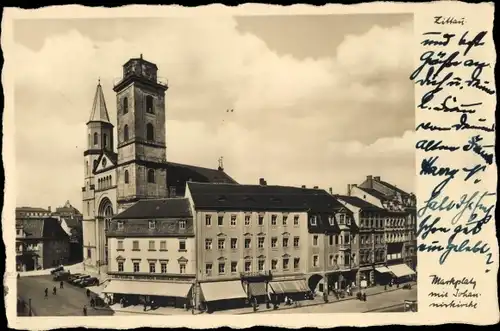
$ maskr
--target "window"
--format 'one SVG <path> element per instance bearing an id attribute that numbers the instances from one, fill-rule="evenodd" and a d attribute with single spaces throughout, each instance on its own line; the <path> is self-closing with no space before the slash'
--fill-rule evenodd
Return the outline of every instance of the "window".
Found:
<path id="1" fill-rule="evenodd" d="M 334 259 L 334 255 L 329 255 L 329 265 L 332 266 L 333 266 L 335 261 Z"/>
<path id="2" fill-rule="evenodd" d="M 350 217 L 346 216 L 346 223 L 349 227 L 351 225 L 351 221 Z"/>
<path id="3" fill-rule="evenodd" d="M 225 239 L 218 239 L 218 248 L 219 250 L 223 250 L 225 247 Z"/>
<path id="4" fill-rule="evenodd" d="M 149 222 L 149 229 L 155 229 L 155 221 L 151 220 Z"/>
<path id="5" fill-rule="evenodd" d="M 126 97 L 124 98 L 123 99 L 123 114 L 127 114 L 128 112 L 128 98 Z"/>
<path id="6" fill-rule="evenodd" d="M 184 240 L 179 240 L 179 251 L 186 251 L 186 241 Z"/>
<path id="7" fill-rule="evenodd" d="M 288 270 L 289 268 L 289 258 L 283 258 L 283 270 Z"/>
<path id="8" fill-rule="evenodd" d="M 154 139 L 154 128 L 152 124 L 150 123 L 149 122 L 146 126 L 146 140 L 151 141 L 155 140 Z"/>
<path id="9" fill-rule="evenodd" d="M 139 262 L 133 262 L 133 272 L 139 272 L 140 270 L 140 266 Z"/>
<path id="10" fill-rule="evenodd" d="M 271 225 L 276 226 L 277 222 L 277 215 L 272 215 L 271 218 Z"/>
<path id="11" fill-rule="evenodd" d="M 137 250 L 136 251 L 140 249 L 139 246 L 139 241 L 133 241 L 133 250 Z"/>
<path id="12" fill-rule="evenodd" d="M 300 267 L 300 258 L 294 258 L 294 269 L 299 269 Z"/>
<path id="13" fill-rule="evenodd" d="M 317 217 L 315 216 L 311 216 L 310 219 L 310 223 L 312 226 L 316 226 L 317 224 Z"/>
<path id="14" fill-rule="evenodd" d="M 318 267 L 319 265 L 319 257 L 318 255 L 314 255 L 313 258 L 313 267 Z"/>
<path id="15" fill-rule="evenodd" d="M 265 264 L 265 260 L 261 259 L 259 259 L 258 262 L 258 271 L 264 271 Z"/>
<path id="16" fill-rule="evenodd" d="M 212 248 L 212 239 L 205 239 L 205 249 L 207 250 L 211 250 Z"/>
<path id="17" fill-rule="evenodd" d="M 295 215 L 294 218 L 294 225 L 297 226 L 299 225 L 299 215 Z"/>
<path id="18" fill-rule="evenodd" d="M 271 262 L 271 268 L 272 270 L 276 270 L 277 268 L 278 261 L 276 259 L 272 259 Z"/>
<path id="19" fill-rule="evenodd" d="M 264 248 L 264 246 L 265 238 L 263 237 L 258 237 L 258 248 Z"/>
<path id="20" fill-rule="evenodd" d="M 300 239 L 299 237 L 294 237 L 294 247 L 299 247 Z"/>
<path id="21" fill-rule="evenodd" d="M 245 220 L 244 222 L 245 226 L 249 226 L 250 225 L 250 221 L 251 219 L 250 215 L 245 215 Z"/>
<path id="22" fill-rule="evenodd" d="M 318 235 L 314 235 L 313 238 L 313 246 L 318 246 Z"/>
<path id="23" fill-rule="evenodd" d="M 154 113 L 154 101 L 152 96 L 148 95 L 147 97 L 146 95 L 146 112 L 152 114 Z"/>
<path id="24" fill-rule="evenodd" d="M 182 230 L 186 229 L 186 222 L 185 220 L 181 220 L 179 223 L 179 228 Z"/>
<path id="25" fill-rule="evenodd" d="M 155 173 L 154 169 L 149 169 L 147 173 L 147 179 L 148 183 L 155 183 Z"/>
<path id="26" fill-rule="evenodd" d="M 351 235 L 348 234 L 344 235 L 344 243 L 347 245 L 349 245 L 350 241 L 350 236 Z"/>
<path id="27" fill-rule="evenodd" d="M 263 225 L 264 217 L 263 215 L 259 215 L 258 218 L 258 225 L 261 226 Z"/>
<path id="28" fill-rule="evenodd" d="M 123 138 L 125 142 L 129 140 L 129 130 L 128 125 L 125 125 L 123 131 Z"/>
<path id="29" fill-rule="evenodd" d="M 156 263 L 154 262 L 149 262 L 149 272 L 151 273 L 155 273 L 155 269 Z"/>
<path id="30" fill-rule="evenodd" d="M 205 268 L 205 275 L 210 276 L 212 275 L 212 263 L 206 263 Z"/>
<path id="31" fill-rule="evenodd" d="M 119 240 L 117 243 L 117 249 L 119 250 L 123 250 L 123 240 Z"/>
<path id="32" fill-rule="evenodd" d="M 247 249 L 251 248 L 251 238 L 245 238 L 244 243 L 244 247 Z"/>
<path id="33" fill-rule="evenodd" d="M 87 257 L 90 258 L 91 258 L 91 249 L 89 248 L 87 248 Z"/>
<path id="34" fill-rule="evenodd" d="M 272 237 L 271 240 L 271 246 L 272 248 L 276 248 L 277 246 L 277 237 Z"/>
<path id="35" fill-rule="evenodd" d="M 167 242 L 165 241 L 160 241 L 160 251 L 166 251 L 167 249 Z"/>
<path id="36" fill-rule="evenodd" d="M 98 145 L 98 134 L 96 133 L 94 133 L 93 139 L 93 143 L 94 145 Z"/>
<path id="37" fill-rule="evenodd" d="M 282 222 L 285 227 L 287 225 L 287 221 L 288 217 L 287 215 L 283 215 L 282 218 Z"/>
<path id="38" fill-rule="evenodd" d="M 186 272 L 186 264 L 184 263 L 180 263 L 179 268 L 180 268 L 179 271 L 180 269 L 180 274 L 185 274 Z"/>
<path id="39" fill-rule="evenodd" d="M 329 245 L 332 246 L 333 246 L 334 241 L 333 237 L 334 239 L 333 235 L 329 235 Z"/>
<path id="40" fill-rule="evenodd" d="M 124 262 L 120 261 L 118 263 L 118 272 L 123 272 L 124 270 Z"/>
<path id="41" fill-rule="evenodd" d="M 245 272 L 250 272 L 252 268 L 251 267 L 251 261 L 245 261 L 244 268 Z"/>
<path id="42" fill-rule="evenodd" d="M 236 215 L 231 215 L 230 225 L 232 226 L 236 226 Z"/>
<path id="43" fill-rule="evenodd" d="M 237 271 L 237 262 L 233 261 L 232 263 L 231 261 L 231 273 L 236 273 Z"/>
<path id="44" fill-rule="evenodd" d="M 218 218 L 218 226 L 223 226 L 223 215 L 219 215 Z"/>
<path id="45" fill-rule="evenodd" d="M 125 170 L 124 175 L 124 180 L 125 184 L 128 184 L 129 182 L 129 174 L 128 170 Z"/>
<path id="46" fill-rule="evenodd" d="M 237 249 L 237 238 L 231 238 L 231 243 L 230 241 L 231 249 Z"/>
<path id="47" fill-rule="evenodd" d="M 161 262 L 161 273 L 167 273 L 167 263 L 165 262 Z"/>
<path id="48" fill-rule="evenodd" d="M 289 239 L 290 238 L 284 237 L 282 241 L 283 248 L 284 247 L 288 247 Z"/>
<path id="49" fill-rule="evenodd" d="M 152 251 L 150 250 L 155 250 L 155 241 L 151 241 L 153 240 L 149 241 L 149 250 Z"/>
<path id="50" fill-rule="evenodd" d="M 335 235 L 335 245 L 338 245 L 339 243 L 339 236 L 337 235 Z"/>
<path id="51" fill-rule="evenodd" d="M 221 274 L 225 274 L 225 264 L 226 263 L 222 262 L 218 264 L 218 273 Z"/>
<path id="52" fill-rule="evenodd" d="M 105 134 L 103 134 L 103 146 L 106 147 L 107 147 L 107 135 Z"/>
<path id="53" fill-rule="evenodd" d="M 345 216 L 344 214 L 340 214 L 339 217 L 339 224 L 345 224 Z"/>
<path id="54" fill-rule="evenodd" d="M 206 214 L 205 219 L 206 226 L 211 226 L 211 215 L 207 215 Z"/>

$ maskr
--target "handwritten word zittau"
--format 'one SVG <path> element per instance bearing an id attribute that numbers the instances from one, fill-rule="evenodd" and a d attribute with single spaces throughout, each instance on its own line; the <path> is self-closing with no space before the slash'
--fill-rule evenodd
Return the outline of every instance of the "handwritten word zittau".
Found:
<path id="1" fill-rule="evenodd" d="M 454 17 L 448 17 L 438 16 L 434 16 L 434 24 L 446 25 L 447 24 L 454 24 L 464 25 L 465 23 L 465 18 L 461 17 L 463 18 L 458 19 Z"/>

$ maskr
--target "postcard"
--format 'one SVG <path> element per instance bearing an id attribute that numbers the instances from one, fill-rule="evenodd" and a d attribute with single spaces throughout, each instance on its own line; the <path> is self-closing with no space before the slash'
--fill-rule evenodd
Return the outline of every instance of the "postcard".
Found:
<path id="1" fill-rule="evenodd" d="M 176 327 L 202 328 L 227 326 L 239 328 L 264 325 L 292 328 L 383 325 L 388 324 L 421 325 L 452 323 L 487 325 L 499 322 L 496 274 L 499 253 L 495 230 L 497 172 L 495 158 L 496 58 L 493 34 L 494 3 L 437 2 L 427 3 L 372 3 L 322 6 L 296 5 L 288 7 L 248 4 L 236 7 L 128 6 L 113 8 L 57 6 L 29 10 L 6 8 L 2 24 L 1 44 L 5 60 L 2 78 L 5 98 L 3 160 L 6 177 L 2 224 L 6 255 L 4 286 L 9 327 L 18 329 Z"/>

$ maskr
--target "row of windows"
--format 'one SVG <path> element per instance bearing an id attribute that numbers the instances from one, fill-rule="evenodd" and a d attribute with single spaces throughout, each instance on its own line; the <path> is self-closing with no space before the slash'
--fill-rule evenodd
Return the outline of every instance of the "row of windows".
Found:
<path id="1" fill-rule="evenodd" d="M 230 226 L 237 226 L 237 215 L 234 214 L 230 216 Z M 212 215 L 205 215 L 205 226 L 212 226 Z M 217 226 L 224 226 L 224 215 L 218 215 L 217 220 Z M 251 215 L 245 215 L 244 222 L 244 226 L 251 226 Z M 271 225 L 276 226 L 278 222 L 278 215 L 274 214 L 271 217 Z M 264 225 L 264 215 L 258 215 L 258 225 L 260 226 Z M 299 215 L 295 215 L 293 218 L 293 223 L 295 226 L 299 226 Z M 282 215 L 282 224 L 287 226 L 288 222 L 288 215 Z"/>
<path id="2" fill-rule="evenodd" d="M 151 95 L 147 95 L 145 99 L 146 103 L 146 112 L 150 114 L 154 114 L 154 99 Z M 123 114 L 127 114 L 129 109 L 129 104 L 128 97 L 124 97 L 122 101 L 123 109 Z"/>
<path id="3" fill-rule="evenodd" d="M 351 244 L 349 243 L 356 244 L 356 238 L 355 236 L 351 236 L 348 234 L 344 234 L 346 235 L 331 235 L 328 237 L 329 243 L 330 246 L 337 245 L 349 245 Z M 314 235 L 313 238 L 313 246 L 318 246 L 319 244 L 319 235 Z"/>
<path id="4" fill-rule="evenodd" d="M 350 265 L 350 261 L 355 262 L 355 254 L 352 254 L 352 259 L 351 256 L 347 253 L 345 254 L 330 254 L 328 260 L 329 266 L 342 265 Z M 312 266 L 315 267 L 319 267 L 320 265 L 319 255 L 313 255 L 312 260 Z"/>
<path id="5" fill-rule="evenodd" d="M 181 251 L 186 251 L 186 240 L 184 239 L 179 239 L 178 242 L 178 250 Z M 132 242 L 132 250 L 137 251 L 138 251 L 142 248 L 140 248 L 140 243 L 137 239 Z M 163 240 L 161 240 L 159 246 L 159 250 L 162 251 L 167 251 L 167 241 Z M 156 250 L 156 241 L 152 240 L 148 240 L 148 250 Z M 117 250 L 124 250 L 124 244 L 123 240 L 118 240 L 117 243 Z"/>
<path id="6" fill-rule="evenodd" d="M 93 145 L 96 146 L 99 144 L 99 135 L 96 131 L 93 136 Z M 108 139 L 107 134 L 104 133 L 103 136 L 102 141 L 103 143 L 103 147 L 107 147 L 108 143 Z M 90 135 L 89 133 L 89 137 L 90 139 Z"/>
<path id="7" fill-rule="evenodd" d="M 150 220 L 148 223 L 148 228 L 151 230 L 156 229 L 157 225 L 157 222 L 153 220 Z M 187 225 L 187 221 L 185 220 L 181 220 L 177 223 L 179 224 L 179 229 L 181 230 L 185 230 Z M 118 221 L 117 224 L 117 229 L 119 230 L 123 230 L 124 228 L 124 221 Z"/>
<path id="8" fill-rule="evenodd" d="M 217 247 L 220 251 L 226 249 L 226 238 L 219 238 L 217 241 Z M 205 238 L 205 250 L 212 250 L 213 246 L 213 242 L 212 238 Z M 230 249 L 238 249 L 238 238 L 230 238 L 229 243 L 230 241 Z M 257 248 L 265 248 L 265 237 L 257 237 Z M 252 246 L 252 238 L 244 238 L 244 248 L 249 250 Z M 278 237 L 271 237 L 271 248 L 278 248 Z M 289 237 L 282 237 L 282 247 L 289 247 Z M 299 247 L 300 243 L 300 237 L 293 237 L 293 247 Z"/>
<path id="9" fill-rule="evenodd" d="M 360 244 L 362 245 L 366 244 L 368 245 L 372 243 L 370 235 L 360 235 Z M 384 242 L 384 236 L 382 235 L 374 235 L 374 243 L 377 244 L 383 244 Z"/>
<path id="10" fill-rule="evenodd" d="M 150 183 L 155 183 L 155 170 L 153 169 L 148 169 L 147 172 L 147 182 Z M 125 170 L 124 173 L 124 183 L 127 184 L 130 182 L 129 170 Z"/>
<path id="11" fill-rule="evenodd" d="M 112 176 L 110 175 L 102 178 L 100 178 L 98 180 L 98 190 L 103 189 L 104 189 L 108 188 L 112 186 Z"/>
<path id="12" fill-rule="evenodd" d="M 351 220 L 347 215 L 343 214 L 339 214 L 338 217 L 338 221 L 339 225 L 345 225 L 350 226 L 351 224 Z M 310 225 L 315 226 L 317 225 L 318 218 L 316 217 L 318 216 L 311 216 L 309 219 L 309 221 Z M 329 225 L 334 226 L 335 224 L 335 220 L 334 216 L 328 216 L 328 221 Z"/>
<path id="13" fill-rule="evenodd" d="M 160 261 L 160 267 L 159 272 L 165 275 L 168 271 L 168 262 L 166 261 Z M 157 273 L 158 271 L 157 266 L 157 262 L 149 261 L 148 264 L 149 269 L 149 273 Z M 140 262 L 136 261 L 133 261 L 132 266 L 132 271 L 135 273 L 142 272 L 140 266 Z M 181 274 L 185 274 L 186 272 L 186 262 L 179 262 L 179 273 Z M 124 261 L 118 261 L 118 272 L 127 272 L 125 269 L 125 265 Z"/>
<path id="14" fill-rule="evenodd" d="M 288 257 L 283 257 L 281 261 L 281 270 L 286 271 L 291 269 L 290 263 L 292 259 Z M 218 262 L 218 275 L 225 275 L 228 271 L 226 262 Z M 258 259 L 257 264 L 257 271 L 264 271 L 266 268 L 266 259 Z M 213 263 L 205 263 L 205 275 L 209 276 L 213 276 Z M 244 265 L 243 272 L 253 272 L 252 261 L 244 261 Z M 229 263 L 230 269 L 230 273 L 238 273 L 238 262 L 233 261 Z M 278 259 L 272 259 L 271 262 L 270 269 L 274 271 L 278 270 Z M 300 258 L 293 258 L 293 271 L 300 268 Z"/>
<path id="15" fill-rule="evenodd" d="M 153 124 L 149 123 L 146 126 L 146 140 L 150 141 L 154 141 L 155 134 L 154 132 L 154 128 Z M 129 140 L 130 138 L 129 133 L 129 129 L 128 125 L 125 125 L 123 128 L 123 141 L 125 142 Z"/>

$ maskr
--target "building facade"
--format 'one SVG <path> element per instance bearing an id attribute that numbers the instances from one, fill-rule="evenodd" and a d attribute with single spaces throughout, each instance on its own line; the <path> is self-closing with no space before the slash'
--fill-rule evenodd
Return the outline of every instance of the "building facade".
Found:
<path id="1" fill-rule="evenodd" d="M 223 166 L 220 161 L 218 169 L 214 169 L 169 162 L 166 155 L 166 121 L 165 96 L 168 86 L 158 78 L 156 65 L 143 59 L 142 57 L 129 60 L 123 67 L 123 77 L 113 88 L 116 94 L 117 122 L 118 138 L 113 135 L 114 124 L 111 123 L 101 83 L 97 85 L 90 117 L 87 123 L 87 148 L 84 153 L 84 184 L 82 188 L 83 212 L 83 260 L 86 267 L 97 269 L 106 274 L 109 258 L 106 235 L 113 216 L 123 211 L 141 199 L 154 199 L 170 197 L 183 196 L 186 182 L 192 180 L 202 182 L 237 183 L 224 172 Z"/>

